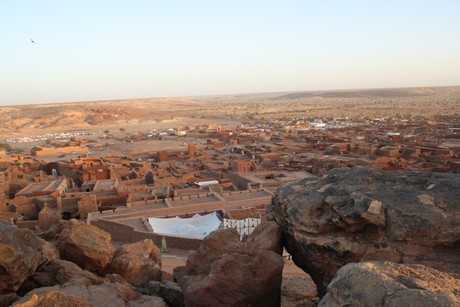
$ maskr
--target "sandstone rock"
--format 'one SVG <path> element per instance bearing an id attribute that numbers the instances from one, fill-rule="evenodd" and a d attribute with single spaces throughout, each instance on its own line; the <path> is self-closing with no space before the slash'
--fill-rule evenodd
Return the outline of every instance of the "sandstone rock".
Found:
<path id="1" fill-rule="evenodd" d="M 70 221 L 64 220 L 61 219 L 60 222 L 52 225 L 47 229 L 45 230 L 41 230 L 40 228 L 36 229 L 36 234 L 41 238 L 47 241 L 54 243 L 56 243 L 59 236 L 63 230 L 63 229 L 67 227 L 67 224 L 71 223 Z"/>
<path id="2" fill-rule="evenodd" d="M 141 296 L 141 297 L 134 301 L 129 302 L 127 306 L 130 307 L 168 307 L 168 306 L 162 298 L 154 296 Z M 170 305 L 174 307 L 176 306 L 172 305 Z"/>
<path id="3" fill-rule="evenodd" d="M 26 280 L 18 292 L 21 294 L 25 294 L 36 288 L 47 287 L 69 283 L 78 283 L 86 285 L 97 284 L 102 284 L 104 279 L 88 271 L 82 269 L 77 265 L 68 261 L 58 259 L 50 262 L 42 266 L 32 275 Z"/>
<path id="4" fill-rule="evenodd" d="M 149 281 L 143 288 L 139 289 L 141 293 L 152 296 L 158 296 L 164 299 L 169 306 L 180 307 L 184 306 L 184 298 L 182 290 L 178 284 L 173 282 L 168 281 L 164 282 L 154 281 Z"/>
<path id="5" fill-rule="evenodd" d="M 168 305 L 176 307 L 183 307 L 184 305 L 184 296 L 182 290 L 179 286 L 179 285 L 173 282 L 167 281 L 160 284 L 159 295 L 161 297 L 165 300 Z"/>
<path id="6" fill-rule="evenodd" d="M 58 259 L 51 262 L 47 264 L 41 268 L 37 271 L 37 275 L 45 273 L 49 275 L 52 279 L 54 284 L 64 284 L 70 282 L 77 282 L 85 284 L 97 284 L 102 283 L 102 278 L 88 271 L 82 269 L 77 265 L 71 262 L 63 260 Z"/>
<path id="7" fill-rule="evenodd" d="M 0 297 L 0 305 L 1 307 L 5 306 L 11 306 L 13 302 L 20 298 L 19 297 L 16 293 L 9 293 L 7 294 L 1 294 Z"/>
<path id="8" fill-rule="evenodd" d="M 319 307 L 359 306 L 366 307 L 391 307 L 402 306 L 435 307 L 460 306 L 460 276 L 446 273 L 421 265 L 406 265 L 387 262 L 366 262 L 348 264 L 339 270 L 336 276 L 328 287 L 327 293 L 319 303 Z"/>
<path id="9" fill-rule="evenodd" d="M 314 302 L 318 295 L 316 286 L 310 276 L 306 274 L 303 276 L 289 276 L 283 277 L 282 281 L 281 296 L 281 307 L 293 307 L 310 306 L 314 306 Z"/>
<path id="10" fill-rule="evenodd" d="M 19 307 L 92 307 L 92 305 L 79 295 L 69 295 L 58 290 L 53 288 L 43 288 L 34 291 L 22 299 L 14 303 L 12 306 Z"/>
<path id="11" fill-rule="evenodd" d="M 136 286 L 140 286 L 151 280 L 161 280 L 161 258 L 160 251 L 156 245 L 155 245 L 151 239 L 146 240 L 130 244 L 126 244 L 120 247 L 115 253 L 110 269 L 113 272 L 119 274 L 132 284 Z"/>
<path id="12" fill-rule="evenodd" d="M 372 260 L 386 260 L 403 263 L 420 263 L 440 269 L 460 273 L 460 201 L 460 174 L 410 172 L 386 172 L 357 167 L 351 168 L 334 169 L 322 178 L 307 178 L 288 185 L 279 190 L 270 208 L 271 215 L 282 228 L 284 244 L 296 263 L 311 275 L 322 292 L 340 267 L 348 263 Z"/>
<path id="13" fill-rule="evenodd" d="M 280 306 L 280 292 L 283 261 L 280 255 L 270 250 L 260 249 L 247 243 L 240 243 L 238 234 L 232 230 L 221 230 L 213 233 L 205 239 L 199 249 L 189 257 L 184 268 L 176 270 L 174 275 L 182 289 L 184 294 L 185 306 L 196 307 L 203 306 L 250 306 L 261 307 Z"/>
<path id="14" fill-rule="evenodd" d="M 159 295 L 161 282 L 159 281 L 149 281 L 149 282 L 140 287 L 135 288 L 141 293 L 147 295 Z"/>
<path id="15" fill-rule="evenodd" d="M 57 251 L 51 244 L 39 238 L 29 230 L 20 229 L 12 225 L 0 222 L 0 293 L 15 292 L 27 278 L 35 272 L 38 267 L 58 257 Z"/>
<path id="16" fill-rule="evenodd" d="M 57 246 L 63 259 L 71 261 L 77 264 L 82 268 L 99 273 L 104 273 L 111 262 L 113 257 L 114 249 L 112 243 L 110 234 L 94 226 L 82 223 L 72 219 L 71 222 L 65 224 L 57 240 Z"/>
<path id="17" fill-rule="evenodd" d="M 247 243 L 251 245 L 255 248 L 270 250 L 275 252 L 281 255 L 283 251 L 281 236 L 281 229 L 277 223 L 270 221 L 262 223 L 255 228 L 253 232 L 248 238 Z"/>
<path id="18" fill-rule="evenodd" d="M 282 260 L 276 253 L 265 251 L 260 253 L 254 254 L 235 253 L 225 254 L 213 263 L 209 274 L 205 275 L 201 275 L 187 276 L 181 283 L 184 292 L 185 302 L 187 306 L 262 306 L 266 307 L 271 306 L 279 306 L 280 298 L 281 275 L 282 269 Z"/>
<path id="19" fill-rule="evenodd" d="M 222 256 L 226 252 L 230 252 L 233 248 L 237 248 L 240 246 L 239 235 L 235 229 L 226 229 L 214 232 L 205 238 L 197 251 L 189 256 L 187 260 L 186 267 L 187 268 L 186 273 L 180 266 L 174 270 L 174 279 L 185 273 L 190 274 L 207 274 L 210 270 L 212 262 Z"/>
<path id="20" fill-rule="evenodd" d="M 167 307 L 166 303 L 159 297 L 145 296 L 140 294 L 125 284 L 105 282 L 97 285 L 68 284 L 61 286 L 48 287 L 36 289 L 27 294 L 25 297 L 13 304 L 14 307 L 93 307 L 104 307 L 108 306 L 115 307 Z"/>

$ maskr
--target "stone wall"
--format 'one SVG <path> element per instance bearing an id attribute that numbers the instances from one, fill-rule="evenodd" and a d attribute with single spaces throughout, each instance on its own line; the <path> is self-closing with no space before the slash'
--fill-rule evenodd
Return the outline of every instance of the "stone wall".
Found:
<path id="1" fill-rule="evenodd" d="M 113 240 L 125 243 L 132 243 L 140 241 L 146 239 L 151 239 L 157 246 L 161 246 L 161 241 L 163 237 L 166 239 L 166 243 L 168 248 L 175 248 L 185 250 L 193 250 L 198 248 L 202 240 L 175 237 L 167 236 L 161 236 L 153 233 L 138 231 L 133 228 L 133 227 L 126 225 L 105 220 L 95 220 L 90 223 L 108 232 L 112 235 Z"/>

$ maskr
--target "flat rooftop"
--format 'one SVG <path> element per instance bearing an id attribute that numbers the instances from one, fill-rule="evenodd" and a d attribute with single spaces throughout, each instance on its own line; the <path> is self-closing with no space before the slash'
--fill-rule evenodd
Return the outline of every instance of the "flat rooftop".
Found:
<path id="1" fill-rule="evenodd" d="M 151 204 L 148 203 L 144 205 L 140 204 L 130 208 L 118 208 L 114 210 L 92 213 L 89 214 L 88 221 L 100 219 L 123 223 L 129 220 L 134 219 L 154 217 L 170 217 L 209 212 L 221 210 L 222 211 L 238 209 L 243 207 L 247 208 L 256 207 L 269 204 L 272 196 L 270 192 L 262 190 L 235 192 L 228 192 L 221 195 L 212 193 L 198 197 L 185 197 L 181 199 L 176 198 L 173 200 L 170 198 L 160 201 L 156 201 Z M 243 201 L 244 205 L 240 205 Z"/>
<path id="2" fill-rule="evenodd" d="M 32 183 L 28 185 L 17 193 L 16 192 L 16 196 L 27 196 L 35 194 L 50 194 L 56 191 L 66 179 L 65 178 L 61 178 L 56 180 L 46 182 Z"/>
<path id="3" fill-rule="evenodd" d="M 205 196 L 195 197 L 185 197 L 181 199 L 176 197 L 172 200 L 173 199 L 168 199 L 169 203 L 172 207 L 178 207 L 191 205 L 198 204 L 204 204 L 216 202 L 220 202 L 221 200 L 213 194 L 209 194 Z"/>

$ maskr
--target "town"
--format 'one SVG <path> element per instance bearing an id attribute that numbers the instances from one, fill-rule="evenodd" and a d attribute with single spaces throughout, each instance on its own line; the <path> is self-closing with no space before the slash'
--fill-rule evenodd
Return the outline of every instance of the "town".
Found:
<path id="1" fill-rule="evenodd" d="M 57 136 L 31 148 L 29 152 L 11 153 L 5 149 L 0 153 L 1 210 L 3 219 L 12 221 L 20 227 L 48 229 L 61 219 L 79 218 L 100 226 L 110 232 L 116 229 L 110 225 L 117 223 L 128 226 L 123 234 L 111 233 L 122 241 L 148 236 L 160 244 L 162 237 L 172 247 L 181 249 L 180 243 L 162 234 L 156 235 L 146 221 L 154 217 L 186 217 L 218 211 L 227 219 L 264 218 L 264 213 L 277 189 L 286 184 L 309 176 L 326 174 L 328 170 L 340 167 L 362 166 L 385 170 L 411 170 L 445 172 L 460 172 L 460 116 L 440 116 L 429 120 L 422 118 L 378 118 L 355 120 L 344 118 L 280 118 L 275 121 L 248 121 L 232 127 L 204 125 L 193 127 L 172 128 L 112 136 L 108 130 L 96 140 L 90 133 L 67 133 L 68 137 Z M 142 152 L 131 154 L 106 154 L 107 142 L 111 140 L 133 146 L 143 142 L 177 142 L 177 149 Z M 187 233 L 180 234 L 187 247 Z"/>
<path id="2" fill-rule="evenodd" d="M 417 1 L 91 1 L 24 1 L 0 1 L 0 255 L 0 307 L 456 307 L 460 304 L 460 0 Z"/>
<path id="3" fill-rule="evenodd" d="M 319 249 L 346 250 L 360 259 L 380 257 L 389 251 L 385 244 L 376 245 L 371 241 L 366 253 L 347 241 L 350 232 L 362 231 L 364 236 L 381 236 L 386 225 L 382 220 L 399 210 L 399 199 L 407 199 L 400 206 L 409 206 L 412 193 L 425 208 L 416 205 L 421 220 L 427 215 L 422 210 L 444 211 L 451 206 L 460 172 L 460 114 L 434 113 L 430 106 L 411 114 L 403 102 L 398 105 L 401 112 L 395 115 L 393 109 L 379 106 L 377 110 L 336 117 L 333 107 L 323 116 L 308 101 L 304 104 L 294 101 L 283 105 L 267 102 L 264 109 L 251 102 L 210 103 L 201 101 L 190 107 L 189 114 L 174 115 L 174 110 L 168 110 L 158 118 L 139 121 L 132 118 L 92 124 L 84 128 L 59 126 L 37 129 L 35 121 L 0 140 L 0 219 L 14 235 L 17 231 L 29 231 L 56 244 L 61 257 L 102 276 L 112 272 L 118 274 L 139 292 L 161 297 L 171 306 L 191 306 L 196 299 L 198 306 L 210 306 L 204 299 L 195 296 L 188 278 L 194 275 L 196 267 L 207 270 L 207 261 L 215 261 L 212 255 L 226 251 L 234 260 L 241 256 L 235 250 L 244 250 L 256 259 L 261 256 L 250 244 L 276 251 L 283 263 L 266 265 L 251 263 L 253 267 L 273 268 L 268 277 L 274 288 L 264 288 L 264 302 L 271 306 L 290 306 L 317 302 L 332 278 L 327 273 L 341 257 L 321 253 L 321 259 L 309 254 L 320 275 L 298 256 L 305 230 L 293 235 L 289 227 L 302 227 L 314 215 L 313 224 L 305 228 L 315 236 L 326 229 L 339 239 L 305 239 Z M 456 268 L 455 243 L 436 257 L 441 262 Z M 35 286 L 28 280 L 11 289 L 20 295 L 41 284 L 43 280 L 33 275 Z M 51 262 L 34 274 L 44 274 L 41 270 L 56 272 L 69 269 L 65 263 Z M 415 252 L 404 257 L 422 259 L 431 254 L 422 241 Z M 449 228 L 456 223 L 455 218 L 429 229 Z M 395 213 L 390 222 L 400 226 L 405 215 Z M 223 288 L 216 287 L 231 301 L 239 298 Z M 103 102 L 97 114 L 108 112 L 114 106 Z M 397 194 L 383 194 L 389 183 L 396 186 Z M 85 103 L 63 107 L 61 112 L 66 113 L 69 108 L 86 108 Z M 317 196 L 323 208 L 313 214 Z M 249 265 L 250 260 L 237 260 L 238 266 Z M 53 105 L 35 107 L 44 110 L 57 108 Z M 240 291 L 241 283 L 235 280 L 235 291 Z M 347 230 L 345 236 L 338 231 L 344 225 Z M 386 249 L 372 252 L 375 245 Z M 264 282 L 247 287 L 264 287 Z M 343 185 L 352 180 L 349 191 Z M 320 184 L 313 193 L 308 188 Z M 161 291 L 172 291 L 172 298 Z M 335 104 L 335 98 L 324 105 Z M 285 199 L 285 191 L 293 195 Z M 367 239 L 360 238 L 363 247 Z M 292 103 L 302 106 L 293 109 Z M 282 283 L 275 282 L 282 275 Z M 446 104 L 455 101 L 455 95 Z"/>

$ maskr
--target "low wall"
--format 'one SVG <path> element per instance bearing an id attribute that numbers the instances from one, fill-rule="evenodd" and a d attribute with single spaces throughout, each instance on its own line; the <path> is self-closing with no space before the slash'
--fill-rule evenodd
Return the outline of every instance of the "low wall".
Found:
<path id="1" fill-rule="evenodd" d="M 175 237 L 167 236 L 161 236 L 154 233 L 138 231 L 132 227 L 127 225 L 109 221 L 100 219 L 91 221 L 91 224 L 96 226 L 106 231 L 111 234 L 113 240 L 125 243 L 132 243 L 140 241 L 146 239 L 150 239 L 159 247 L 161 246 L 161 242 L 163 237 L 165 238 L 167 247 L 185 250 L 194 250 L 198 248 L 202 240 Z"/>

